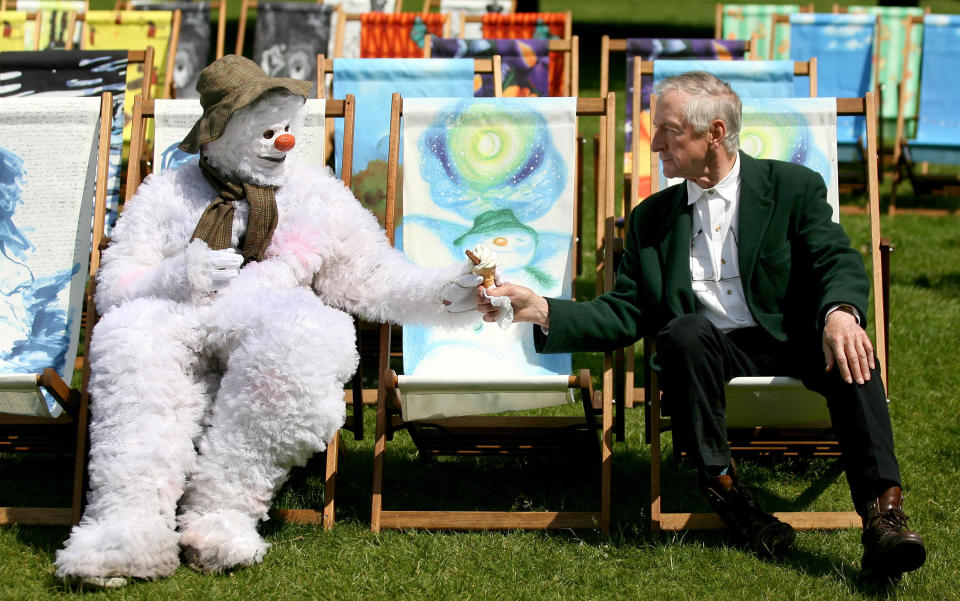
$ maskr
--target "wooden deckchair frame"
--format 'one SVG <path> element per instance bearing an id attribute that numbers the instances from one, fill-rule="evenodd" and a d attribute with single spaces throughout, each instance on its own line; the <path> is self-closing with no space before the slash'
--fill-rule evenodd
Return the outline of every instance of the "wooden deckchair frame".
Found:
<path id="1" fill-rule="evenodd" d="M 389 369 L 388 350 L 391 344 L 391 327 L 384 323 L 380 330 L 380 389 L 378 394 L 371 516 L 371 530 L 414 528 L 434 528 L 464 530 L 495 529 L 600 528 L 603 533 L 609 533 L 612 463 L 612 360 L 608 352 L 604 360 L 603 391 L 593 392 L 587 369 L 569 379 L 569 387 L 580 388 L 586 419 L 586 437 L 600 431 L 600 510 L 587 512 L 419 511 L 384 510 L 383 505 L 383 481 L 387 440 L 397 430 L 407 428 L 421 452 L 427 455 L 531 453 L 533 432 L 547 427 L 584 426 L 584 418 L 551 418 L 502 416 L 453 418 L 404 423 L 398 414 L 400 401 L 395 372 Z M 597 183 L 603 190 L 607 218 L 612 220 L 613 153 L 615 109 L 614 95 L 610 94 L 605 98 L 581 98 L 577 100 L 577 116 L 598 116 L 601 121 L 601 130 L 606 149 L 604 177 Z M 399 94 L 394 94 L 391 115 L 391 132 L 388 168 L 386 231 L 392 245 L 394 241 L 394 203 L 398 193 L 399 171 L 400 121 L 403 103 Z M 463 435 L 459 440 L 439 442 L 432 437 L 436 425 L 445 432 Z M 613 284 L 613 272 L 603 274 L 609 290 Z M 551 440 L 556 453 L 556 435 Z M 497 436 L 497 441 L 487 440 L 487 436 Z M 596 413 L 599 409 L 601 416 L 597 425 Z M 488 444 L 477 444 L 481 438 Z"/>
<path id="2" fill-rule="evenodd" d="M 661 433 L 670 428 L 669 421 L 661 416 L 661 398 L 656 370 L 648 369 L 648 384 L 650 388 L 647 405 L 648 441 L 651 447 L 651 533 L 657 536 L 663 531 L 724 528 L 724 524 L 715 513 L 663 512 L 662 507 L 661 470 Z M 885 350 L 878 357 L 881 376 L 888 374 L 886 315 L 887 310 L 885 289 L 889 280 L 882 264 L 882 256 L 889 252 L 889 243 L 880 235 L 877 161 L 870 160 L 866 162 L 869 172 L 869 213 L 871 237 L 872 278 L 876 348 Z M 821 431 L 814 431 L 812 439 L 778 439 L 776 434 L 759 434 L 759 427 L 738 440 L 733 429 L 729 430 L 731 451 L 735 453 L 790 455 L 794 454 L 836 456 L 839 452 L 835 439 L 824 438 Z M 861 517 L 854 511 L 820 512 L 778 512 L 773 514 L 798 530 L 855 528 L 861 525 Z M 876 157 L 876 104 L 872 92 L 868 92 L 863 98 L 836 98 L 838 116 L 865 116 L 868 124 L 867 144 L 869 157 Z M 656 96 L 651 98 L 651 112 L 655 111 Z M 652 178 L 653 189 L 657 187 L 658 178 Z M 652 351 L 652 344 L 647 344 L 648 351 Z M 888 391 L 889 382 L 884 378 Z M 657 154 L 652 152 L 655 162 Z"/>
<path id="3" fill-rule="evenodd" d="M 324 499 L 324 505 L 321 511 L 310 509 L 272 509 L 270 514 L 273 518 L 299 523 L 322 524 L 327 531 L 335 524 L 335 492 L 338 469 L 338 456 L 340 452 L 340 434 L 338 430 L 326 448 Z M 147 121 L 155 117 L 155 104 L 153 99 L 144 99 L 138 95 L 135 100 L 133 114 L 133 124 L 127 180 L 129 199 L 146 175 L 144 165 L 149 166 L 152 161 L 141 160 L 145 150 L 144 139 L 147 129 Z M 355 104 L 353 94 L 342 100 L 325 100 L 325 117 L 344 119 L 344 166 L 350 168 L 343 176 L 344 185 L 351 186 Z M 351 430 L 358 441 L 363 437 L 362 400 L 355 387 L 353 392 L 345 392 L 343 399 L 353 405 L 353 414 L 346 417 L 343 429 Z"/>
<path id="4" fill-rule="evenodd" d="M 215 46 L 215 59 L 221 58 L 224 54 L 225 48 L 226 14 L 227 0 L 201 0 L 209 5 L 211 12 L 216 11 L 217 15 L 217 24 Z M 117 0 L 115 4 L 115 10 L 132 10 L 132 0 Z M 156 0 L 159 2 L 165 1 L 163 0 Z M 179 29 L 178 31 L 178 41 L 179 39 Z"/>
<path id="5" fill-rule="evenodd" d="M 79 390 L 71 388 L 52 368 L 46 368 L 37 377 L 37 384 L 49 392 L 64 409 L 60 417 L 52 419 L 5 414 L 0 414 L 0 452 L 73 452 L 75 456 L 72 489 L 71 506 L 60 508 L 38 508 L 0 507 L 0 525 L 18 524 L 25 525 L 71 525 L 80 521 L 83 507 L 88 445 L 89 395 L 89 361 L 84 361 L 81 370 L 81 385 Z M 92 330 L 91 324 L 96 323 L 97 315 L 94 301 L 95 277 L 99 267 L 106 211 L 106 186 L 108 171 L 111 126 L 113 113 L 112 94 L 104 91 L 101 98 L 95 194 L 93 213 L 94 217 L 87 289 L 84 296 L 86 324 L 83 349 L 89 349 Z"/>

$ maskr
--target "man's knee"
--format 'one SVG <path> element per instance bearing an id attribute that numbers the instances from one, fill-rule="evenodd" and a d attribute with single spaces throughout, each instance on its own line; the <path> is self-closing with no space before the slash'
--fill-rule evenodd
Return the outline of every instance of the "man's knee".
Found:
<path id="1" fill-rule="evenodd" d="M 698 314 L 685 314 L 672 319 L 657 335 L 657 354 L 667 354 L 680 353 L 687 354 L 701 351 L 715 329 L 709 320 Z"/>

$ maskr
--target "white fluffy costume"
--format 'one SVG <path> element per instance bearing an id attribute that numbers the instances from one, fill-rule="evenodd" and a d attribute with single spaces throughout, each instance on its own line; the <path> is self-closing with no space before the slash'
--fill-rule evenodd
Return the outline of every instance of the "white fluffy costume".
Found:
<path id="1" fill-rule="evenodd" d="M 195 161 L 147 178 L 125 208 L 101 265 L 95 299 L 102 316 L 94 331 L 89 356 L 91 362 L 90 487 L 86 512 L 55 559 L 59 577 L 106 586 L 125 584 L 127 578 L 156 578 L 172 574 L 180 564 L 181 547 L 192 565 L 211 573 L 260 562 L 268 547 L 255 528 L 291 469 L 322 449 L 344 422 L 343 386 L 358 364 L 352 313 L 371 320 L 457 324 L 480 319 L 476 310 L 461 314 L 445 312 L 442 299 L 475 298 L 478 276 L 459 277 L 470 268 L 466 262 L 441 271 L 416 268 L 391 246 L 375 219 L 332 174 L 283 159 L 303 119 L 303 94 L 290 93 L 291 85 L 279 85 L 229 116 L 222 136 L 201 146 L 203 159 L 226 178 L 274 188 L 278 220 L 262 259 L 243 264 L 238 252 L 248 225 L 248 203 L 235 201 L 229 249 L 213 250 L 201 239 L 191 239 L 202 214 L 217 194 Z M 239 67 L 244 73 L 254 63 L 228 55 L 206 69 Z"/>

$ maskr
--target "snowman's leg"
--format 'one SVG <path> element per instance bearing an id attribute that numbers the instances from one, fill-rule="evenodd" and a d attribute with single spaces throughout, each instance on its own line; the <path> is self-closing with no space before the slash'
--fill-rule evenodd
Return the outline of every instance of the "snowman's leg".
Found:
<path id="1" fill-rule="evenodd" d="M 257 522 L 266 518 L 273 497 L 293 466 L 303 465 L 315 453 L 322 450 L 343 423 L 345 412 L 342 384 L 356 368 L 357 358 L 352 320 L 344 313 L 326 307 L 309 291 L 266 292 L 231 308 L 229 314 L 245 325 L 227 334 L 227 366 L 214 405 L 210 423 L 200 442 L 198 462 L 184 496 L 179 519 L 182 546 L 192 565 L 209 573 L 261 562 L 268 546 L 256 531 Z"/>
<path id="2" fill-rule="evenodd" d="M 154 299 L 138 299 L 108 312 L 95 327 L 89 352 L 91 375 L 89 386 L 91 405 L 88 503 L 81 520 L 56 556 L 57 576 L 68 579 L 116 577 L 155 578 L 172 574 L 179 565 L 178 535 L 175 529 L 176 505 L 196 457 L 193 440 L 201 433 L 201 421 L 208 398 L 203 376 L 199 373 L 201 329 L 190 309 L 171 302 Z"/>

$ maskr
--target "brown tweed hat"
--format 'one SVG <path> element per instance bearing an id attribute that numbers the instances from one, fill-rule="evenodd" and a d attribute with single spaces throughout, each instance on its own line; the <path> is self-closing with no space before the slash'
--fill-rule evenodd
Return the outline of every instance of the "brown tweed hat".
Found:
<path id="1" fill-rule="evenodd" d="M 200 103 L 204 110 L 203 114 L 178 147 L 183 151 L 192 154 L 198 153 L 203 145 L 219 138 L 223 133 L 228 121 L 237 110 L 253 103 L 269 90 L 282 89 L 306 98 L 312 87 L 312 82 L 294 79 L 270 77 L 252 60 L 238 55 L 225 55 L 202 70 L 198 78 L 196 88 L 200 95 Z"/>

